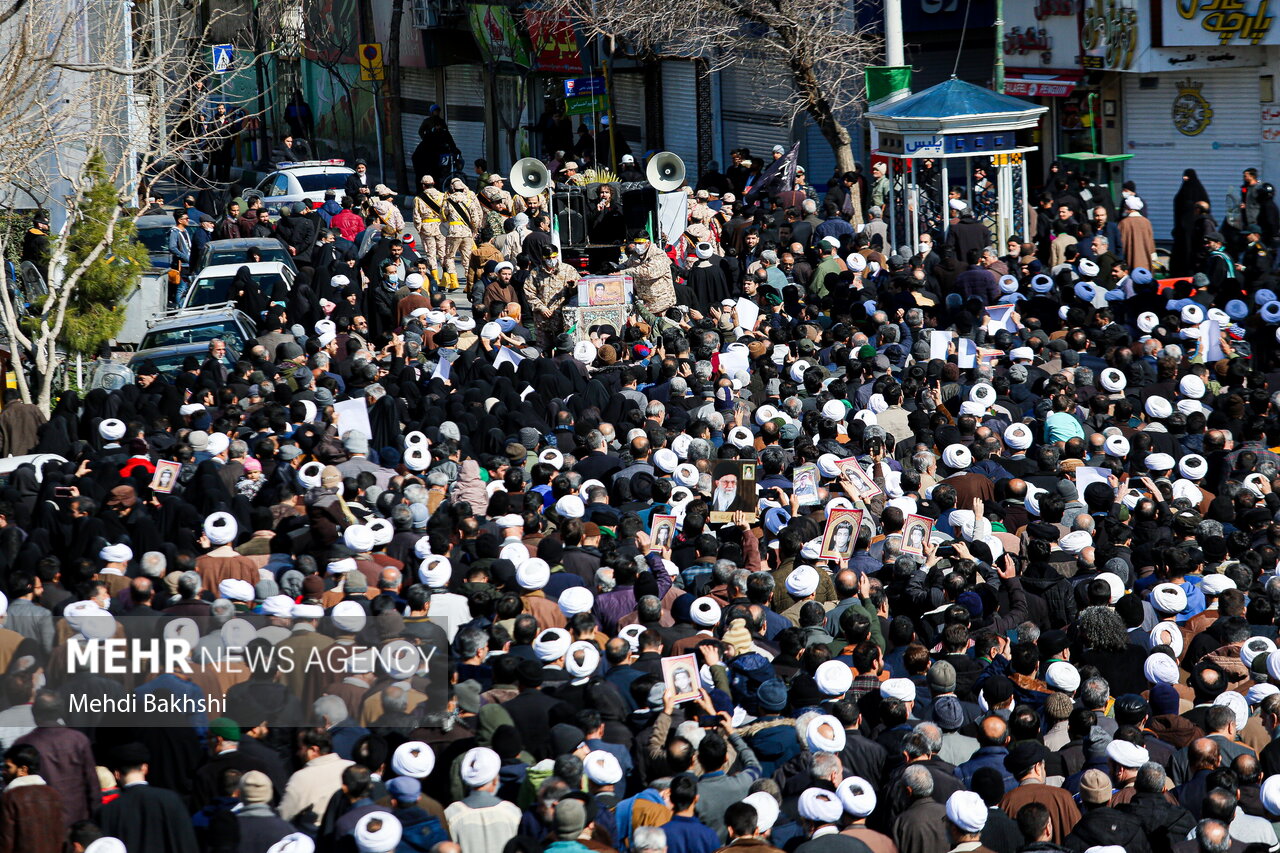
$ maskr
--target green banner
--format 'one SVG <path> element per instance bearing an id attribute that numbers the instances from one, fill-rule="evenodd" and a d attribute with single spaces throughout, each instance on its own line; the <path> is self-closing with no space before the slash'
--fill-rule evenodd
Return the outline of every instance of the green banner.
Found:
<path id="1" fill-rule="evenodd" d="M 518 29 L 510 10 L 505 6 L 474 4 L 469 7 L 469 18 L 472 31 L 480 51 L 487 63 L 509 62 L 524 69 L 532 66 L 532 51 L 527 41 Z"/>
<path id="2" fill-rule="evenodd" d="M 869 67 L 865 69 L 866 92 L 868 108 L 883 106 L 905 97 L 911 93 L 912 69 L 908 66 L 887 66 L 883 67 Z"/>
<path id="3" fill-rule="evenodd" d="M 607 113 L 608 109 L 608 96 L 603 94 L 593 95 L 573 96 L 565 99 L 565 115 L 583 115 Z"/>

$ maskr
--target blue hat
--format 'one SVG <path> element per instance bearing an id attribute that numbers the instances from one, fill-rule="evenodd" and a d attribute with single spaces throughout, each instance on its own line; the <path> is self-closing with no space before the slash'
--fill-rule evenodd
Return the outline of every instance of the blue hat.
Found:
<path id="1" fill-rule="evenodd" d="M 430 516 L 430 512 L 425 504 L 415 503 L 409 506 L 413 528 L 418 530 L 425 529 Z"/>
<path id="2" fill-rule="evenodd" d="M 1261 306 L 1260 315 L 1266 322 L 1273 323 L 1280 322 L 1280 301 L 1273 300 Z"/>
<path id="3" fill-rule="evenodd" d="M 781 711 L 787 704 L 787 688 L 784 682 L 779 679 L 775 678 L 762 683 L 756 692 L 760 711 L 775 712 Z"/>
<path id="4" fill-rule="evenodd" d="M 387 782 L 385 786 L 388 792 L 392 797 L 401 802 L 417 802 L 421 794 L 421 784 L 418 779 L 407 776 L 399 776 Z"/>
<path id="5" fill-rule="evenodd" d="M 764 525 L 768 532 L 775 534 L 789 523 L 792 514 L 787 510 L 780 507 L 773 507 L 766 511 L 764 518 Z"/>
<path id="6" fill-rule="evenodd" d="M 1116 302 L 1123 301 L 1127 298 L 1123 288 L 1116 288 L 1106 292 L 1104 297 L 1107 302 Z"/>
<path id="7" fill-rule="evenodd" d="M 1151 283 L 1154 279 L 1152 272 L 1148 269 L 1144 267 L 1138 267 L 1131 270 L 1130 277 L 1134 283 L 1139 285 Z"/>
<path id="8" fill-rule="evenodd" d="M 1031 283 L 1031 289 L 1035 292 L 1041 294 L 1049 293 L 1053 288 L 1053 280 L 1047 275 L 1042 273 L 1033 277 Z"/>
<path id="9" fill-rule="evenodd" d="M 934 702 L 932 708 L 933 721 L 946 732 L 956 731 L 964 725 L 965 719 L 964 709 L 955 695 L 944 695 L 937 698 Z"/>
<path id="10" fill-rule="evenodd" d="M 1086 282 L 1078 282 L 1074 287 L 1075 296 L 1082 301 L 1091 303 L 1095 294 L 1095 288 L 1093 284 Z"/>
<path id="11" fill-rule="evenodd" d="M 981 618 L 984 610 L 982 599 L 976 592 L 968 591 L 960 595 L 957 600 L 958 604 L 968 610 L 972 618 Z"/>
<path id="12" fill-rule="evenodd" d="M 1248 315 L 1248 307 L 1246 303 L 1241 300 L 1233 299 L 1228 302 L 1225 307 L 1225 311 L 1230 318 L 1234 320 L 1238 320 L 1242 319 Z"/>
<path id="13" fill-rule="evenodd" d="M 516 319 L 509 317 L 500 317 L 496 322 L 498 323 L 503 333 L 508 333 L 515 329 L 517 325 Z"/>
<path id="14" fill-rule="evenodd" d="M 1274 291 L 1265 288 L 1257 291 L 1254 296 L 1255 305 L 1262 305 L 1268 302 L 1276 301 L 1277 297 Z"/>

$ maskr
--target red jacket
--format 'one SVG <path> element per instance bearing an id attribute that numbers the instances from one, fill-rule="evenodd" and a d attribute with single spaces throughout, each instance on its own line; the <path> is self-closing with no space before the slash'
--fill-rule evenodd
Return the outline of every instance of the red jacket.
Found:
<path id="1" fill-rule="evenodd" d="M 331 218 L 330 227 L 338 229 L 344 239 L 348 241 L 354 241 L 365 228 L 364 220 L 360 216 L 349 210 L 345 209 Z"/>

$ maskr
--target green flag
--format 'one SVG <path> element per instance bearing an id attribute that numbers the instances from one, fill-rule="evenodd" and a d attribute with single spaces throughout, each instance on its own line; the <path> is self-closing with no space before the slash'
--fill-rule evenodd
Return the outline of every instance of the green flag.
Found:
<path id="1" fill-rule="evenodd" d="M 912 69 L 908 66 L 886 66 L 882 67 L 869 67 L 865 69 L 866 92 L 869 109 L 887 105 L 909 95 L 911 89 Z"/>

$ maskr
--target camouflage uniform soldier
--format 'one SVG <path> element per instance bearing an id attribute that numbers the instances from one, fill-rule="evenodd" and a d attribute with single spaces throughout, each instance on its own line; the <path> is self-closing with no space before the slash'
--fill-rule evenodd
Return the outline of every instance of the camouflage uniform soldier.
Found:
<path id="1" fill-rule="evenodd" d="M 676 299 L 669 257 L 643 233 L 632 237 L 627 246 L 629 258 L 621 271 L 633 278 L 635 298 L 642 301 L 653 314 L 660 316 L 677 303 Z"/>
<path id="2" fill-rule="evenodd" d="M 456 289 L 460 286 L 453 265 L 454 258 L 461 250 L 461 261 L 464 268 L 468 267 L 475 245 L 475 237 L 484 222 L 484 213 L 475 195 L 460 178 L 454 178 L 450 183 L 447 208 L 448 235 L 445 252 L 445 263 L 447 268 L 443 274 L 449 289 Z"/>
<path id="3" fill-rule="evenodd" d="M 544 350 L 548 350 L 555 338 L 564 328 L 563 307 L 566 300 L 575 293 L 576 284 L 580 277 L 578 271 L 566 264 L 561 263 L 558 249 L 548 245 L 543 251 L 543 255 L 524 283 L 524 294 L 531 311 L 539 344 Z"/>
<path id="4" fill-rule="evenodd" d="M 442 227 L 447 199 L 444 193 L 434 187 L 434 177 L 428 174 L 421 178 L 421 194 L 415 198 L 414 211 L 414 223 L 422 242 L 422 254 L 438 277 L 445 271 L 446 238 L 442 232 Z"/>

